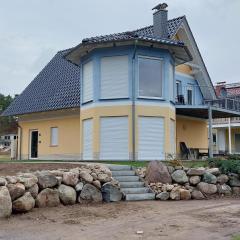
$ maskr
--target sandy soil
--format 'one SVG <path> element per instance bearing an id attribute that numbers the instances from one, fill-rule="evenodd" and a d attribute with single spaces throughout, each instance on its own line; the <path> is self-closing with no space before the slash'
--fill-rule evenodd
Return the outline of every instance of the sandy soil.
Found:
<path id="1" fill-rule="evenodd" d="M 1 163 L 0 161 L 0 176 L 14 175 L 19 172 L 30 172 L 38 170 L 57 170 L 55 169 L 65 168 L 70 169 L 76 167 L 81 166 L 81 163 Z"/>
<path id="2" fill-rule="evenodd" d="M 240 200 L 231 200 L 225 199 L 221 200 L 164 202 L 155 201 L 133 202 L 124 202 L 108 204 L 88 205 L 61 206 L 60 208 L 36 209 L 30 213 L 19 215 L 14 215 L 9 220 L 0 220 L 0 239 L 9 240 L 74 240 L 78 239 L 83 240 L 120 240 L 143 239 L 152 240 L 161 239 L 172 240 L 176 239 L 181 240 L 192 239 L 196 240 L 219 239 L 231 239 L 232 235 L 240 234 Z M 137 231 L 143 231 L 143 234 L 137 234 Z"/>

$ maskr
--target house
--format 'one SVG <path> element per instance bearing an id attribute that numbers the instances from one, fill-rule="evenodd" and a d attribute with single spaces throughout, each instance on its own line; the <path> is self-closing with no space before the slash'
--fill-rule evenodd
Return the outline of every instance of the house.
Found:
<path id="1" fill-rule="evenodd" d="M 212 153 L 212 136 L 212 128 L 207 128 L 207 124 L 212 124 L 212 118 L 239 116 L 238 109 L 232 109 L 222 108 L 220 104 L 216 105 L 217 99 L 213 85 L 189 25 L 185 16 L 168 20 L 167 4 L 160 4 L 153 9 L 153 25 L 131 31 L 83 39 L 80 44 L 72 48 L 58 52 L 54 57 L 4 113 L 5 116 L 13 115 L 18 117 L 19 129 L 19 145 L 18 153 L 19 159 L 47 159 L 102 160 L 160 160 L 177 156 L 181 153 L 180 144 L 182 142 L 194 151 L 198 152 L 202 149 L 209 150 L 210 157 Z"/>
<path id="2" fill-rule="evenodd" d="M 4 147 L 9 147 L 11 145 L 11 141 L 16 140 L 17 138 L 17 133 L 10 133 L 6 134 L 0 135 L 0 145 L 2 145 Z"/>
<path id="3" fill-rule="evenodd" d="M 213 129 L 214 149 L 214 153 L 217 154 L 227 154 L 225 153 L 234 154 L 240 154 L 240 117 L 233 117 L 231 118 L 227 118 L 215 119 L 213 122 Z M 233 99 L 238 100 L 240 99 L 240 83 L 232 83 L 228 84 L 225 82 L 219 82 L 215 87 L 216 93 L 218 98 L 223 100 L 224 105 L 228 104 L 233 106 Z"/>

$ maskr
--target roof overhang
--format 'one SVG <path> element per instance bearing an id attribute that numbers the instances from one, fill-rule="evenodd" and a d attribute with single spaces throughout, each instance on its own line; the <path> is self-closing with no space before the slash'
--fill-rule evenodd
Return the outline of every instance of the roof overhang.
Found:
<path id="1" fill-rule="evenodd" d="M 77 65 L 81 64 L 80 63 L 80 59 L 91 52 L 92 51 L 96 49 L 105 48 L 136 45 L 137 46 L 145 46 L 153 48 L 164 49 L 169 50 L 169 51 L 175 59 L 175 64 L 177 65 L 182 64 L 188 62 L 192 60 L 192 56 L 190 52 L 186 46 L 184 45 L 174 45 L 167 43 L 160 43 L 156 41 L 147 39 L 142 39 L 140 40 L 135 39 L 131 40 L 121 40 L 98 43 L 82 43 L 77 46 L 69 53 L 65 56 L 66 59 Z"/>
<path id="2" fill-rule="evenodd" d="M 195 106 L 177 105 L 176 106 L 176 114 L 185 116 L 199 118 L 204 119 L 208 119 L 208 107 L 207 105 Z M 236 117 L 240 117 L 240 112 L 224 109 L 219 108 L 215 107 L 211 107 L 212 111 L 212 118 L 225 118 Z"/>

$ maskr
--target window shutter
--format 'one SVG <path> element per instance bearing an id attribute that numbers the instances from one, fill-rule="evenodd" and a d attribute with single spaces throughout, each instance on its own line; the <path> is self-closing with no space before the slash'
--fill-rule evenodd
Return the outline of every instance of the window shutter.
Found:
<path id="1" fill-rule="evenodd" d="M 82 86 L 83 90 L 82 89 L 83 97 L 83 103 L 93 100 L 93 65 L 92 61 L 89 62 L 83 65 L 83 82 Z"/>
<path id="2" fill-rule="evenodd" d="M 101 60 L 101 99 L 125 98 L 129 96 L 129 89 L 128 68 L 128 56 L 114 56 L 112 57 L 103 57 Z"/>

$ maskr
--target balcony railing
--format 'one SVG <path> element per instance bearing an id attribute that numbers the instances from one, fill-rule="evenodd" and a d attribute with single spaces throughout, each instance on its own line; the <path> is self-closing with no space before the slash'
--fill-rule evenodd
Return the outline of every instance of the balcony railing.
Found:
<path id="1" fill-rule="evenodd" d="M 209 105 L 209 104 L 214 107 L 223 109 L 228 110 L 240 112 L 240 101 L 238 100 L 227 98 L 222 98 L 224 99 L 209 100 L 205 100 L 204 103 L 205 105 Z"/>

